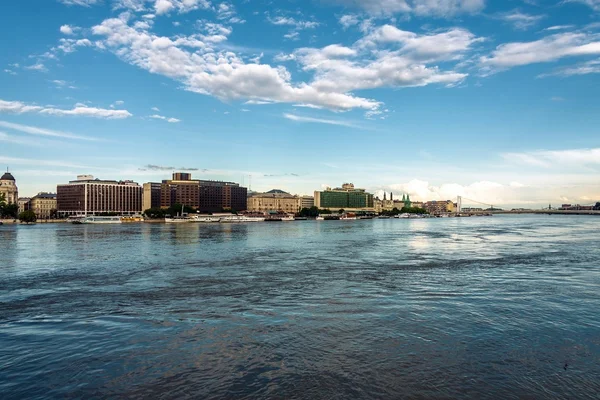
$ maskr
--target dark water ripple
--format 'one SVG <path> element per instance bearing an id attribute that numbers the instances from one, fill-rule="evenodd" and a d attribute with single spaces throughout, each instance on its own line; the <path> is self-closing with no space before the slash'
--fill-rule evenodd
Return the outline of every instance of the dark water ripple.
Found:
<path id="1" fill-rule="evenodd" d="M 600 398 L 600 217 L 508 216 L 487 218 L 413 220 L 333 221 L 265 224 L 172 226 L 147 224 L 111 226 L 38 225 L 0 227 L 0 392 L 2 399 L 33 398 L 306 398 L 313 399 L 384 398 L 563 399 Z"/>

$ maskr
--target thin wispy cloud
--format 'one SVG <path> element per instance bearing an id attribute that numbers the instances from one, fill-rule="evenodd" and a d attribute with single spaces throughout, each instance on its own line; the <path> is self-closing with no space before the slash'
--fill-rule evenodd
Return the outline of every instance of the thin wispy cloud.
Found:
<path id="1" fill-rule="evenodd" d="M 28 113 L 37 113 L 45 115 L 64 116 L 78 116 L 108 119 L 122 119 L 131 117 L 132 115 L 129 111 L 121 109 L 119 110 L 104 109 L 95 107 L 90 107 L 81 103 L 76 104 L 72 109 L 64 109 L 48 106 L 41 106 L 33 104 L 28 104 L 18 101 L 10 101 L 0 100 L 0 112 L 19 114 Z"/>
<path id="2" fill-rule="evenodd" d="M 32 135 L 44 136 L 56 138 L 71 139 L 90 141 L 97 141 L 101 139 L 92 137 L 77 135 L 71 133 L 47 129 L 33 126 L 18 124 L 0 120 L 0 127 L 13 130 L 24 133 Z"/>
<path id="3" fill-rule="evenodd" d="M 364 129 L 364 128 L 354 123 L 346 121 L 333 119 L 318 118 L 302 116 L 297 115 L 288 113 L 284 113 L 283 116 L 285 118 L 296 122 L 309 123 L 314 123 L 332 125 L 342 126 L 351 128 L 356 129 Z"/>
<path id="4" fill-rule="evenodd" d="M 153 114 L 155 115 L 150 115 L 149 118 L 163 120 L 170 123 L 177 123 L 181 122 L 181 120 L 176 118 L 161 116 L 163 115 Z"/>
<path id="5" fill-rule="evenodd" d="M 548 150 L 533 151 L 531 152 L 514 152 L 501 154 L 503 158 L 508 161 L 538 167 L 551 168 L 596 166 L 600 166 L 600 148 L 589 148 L 587 149 Z"/>
<path id="6" fill-rule="evenodd" d="M 200 171 L 200 169 L 199 168 L 189 167 L 181 167 L 177 168 L 172 166 L 164 166 L 152 164 L 148 164 L 138 169 L 141 171 Z"/>

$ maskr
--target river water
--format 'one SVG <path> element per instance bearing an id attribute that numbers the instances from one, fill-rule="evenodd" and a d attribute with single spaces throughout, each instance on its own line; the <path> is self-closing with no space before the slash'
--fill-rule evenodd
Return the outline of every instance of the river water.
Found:
<path id="1" fill-rule="evenodd" d="M 203 225 L 199 224 L 45 225 L 0 227 L 0 396 L 4 399 L 33 398 L 251 398 L 362 399 L 385 398 L 557 399 L 594 398 L 600 397 L 600 218 L 580 216 L 498 216 L 486 217 L 407 220 L 320 221 Z"/>

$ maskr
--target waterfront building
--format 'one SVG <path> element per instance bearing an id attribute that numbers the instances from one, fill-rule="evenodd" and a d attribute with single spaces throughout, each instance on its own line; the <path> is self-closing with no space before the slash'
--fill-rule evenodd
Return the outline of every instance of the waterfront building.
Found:
<path id="1" fill-rule="evenodd" d="M 365 189 L 356 189 L 352 183 L 344 183 L 341 188 L 328 188 L 323 191 L 315 191 L 314 198 L 315 206 L 322 209 L 363 210 L 365 209 L 374 210 L 374 199 L 373 194 L 366 192 Z"/>
<path id="2" fill-rule="evenodd" d="M 38 219 L 43 219 L 53 217 L 56 215 L 57 209 L 57 194 L 53 193 L 48 193 L 42 192 L 30 199 L 28 209 L 33 211 L 36 215 Z"/>
<path id="3" fill-rule="evenodd" d="M 16 184 L 16 181 L 13 175 L 7 170 L 7 172 L 3 174 L 0 178 L 0 194 L 4 194 L 7 204 L 18 204 L 18 188 Z"/>
<path id="4" fill-rule="evenodd" d="M 258 212 L 281 211 L 285 213 L 296 213 L 300 211 L 302 207 L 303 201 L 303 197 L 296 196 L 281 190 L 274 189 L 265 193 L 254 193 L 248 198 L 247 211 Z"/>
<path id="5" fill-rule="evenodd" d="M 423 208 L 431 214 L 439 214 L 455 212 L 456 208 L 455 204 L 451 200 L 441 201 L 437 201 L 429 201 L 423 204 Z"/>
<path id="6" fill-rule="evenodd" d="M 315 205 L 314 198 L 313 196 L 301 196 L 301 209 L 304 208 L 310 208 L 314 206 Z"/>
<path id="7" fill-rule="evenodd" d="M 142 209 L 145 211 L 151 208 L 156 208 L 161 207 L 161 183 L 143 183 L 143 205 Z"/>
<path id="8" fill-rule="evenodd" d="M 29 203 L 31 199 L 32 198 L 26 197 L 22 197 L 18 198 L 19 213 L 23 212 L 24 211 L 29 210 Z"/>
<path id="9" fill-rule="evenodd" d="M 77 180 L 71 181 L 67 184 L 62 184 L 57 186 L 57 211 L 60 216 L 81 215 L 96 215 L 104 213 L 114 213 L 122 215 L 131 215 L 140 213 L 142 210 L 142 187 L 137 183 L 129 180 L 123 181 L 94 179 L 92 175 L 78 175 Z"/>
<path id="10" fill-rule="evenodd" d="M 403 194 L 402 200 L 394 200 L 393 192 L 390 192 L 390 197 L 388 201 L 387 197 L 387 193 L 384 191 L 383 201 L 378 198 L 375 201 L 375 211 L 378 212 L 387 211 L 391 211 L 395 208 L 399 210 L 403 210 L 401 208 L 414 206 L 410 199 L 410 196 L 406 194 Z"/>
<path id="11" fill-rule="evenodd" d="M 155 207 L 168 208 L 176 204 L 180 204 L 195 208 L 202 212 L 216 212 L 227 210 L 244 211 L 247 207 L 247 188 L 243 187 L 236 183 L 220 181 L 200 180 L 192 179 L 192 174 L 178 172 L 173 174 L 172 180 L 163 180 L 162 183 L 148 183 L 144 184 L 144 210 Z"/>

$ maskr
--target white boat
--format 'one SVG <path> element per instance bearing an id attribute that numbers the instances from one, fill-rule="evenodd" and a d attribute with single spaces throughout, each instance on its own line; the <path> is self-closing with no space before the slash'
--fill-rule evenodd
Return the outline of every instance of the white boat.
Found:
<path id="1" fill-rule="evenodd" d="M 293 215 L 286 215 L 288 216 L 283 216 L 281 219 L 281 221 L 295 221 L 295 219 Z"/>
<path id="2" fill-rule="evenodd" d="M 187 223 L 192 222 L 192 218 L 186 215 L 184 215 L 184 207 L 182 204 L 182 208 L 181 213 L 174 217 L 165 217 L 165 223 Z"/>
<path id="3" fill-rule="evenodd" d="M 165 217 L 165 223 L 187 223 L 192 222 L 192 219 L 188 217 L 183 217 L 178 216 L 174 217 Z"/>
<path id="4" fill-rule="evenodd" d="M 80 220 L 80 223 L 85 224 L 121 224 L 122 222 L 121 217 L 119 216 L 87 216 Z"/>
<path id="5" fill-rule="evenodd" d="M 211 216 L 195 216 L 191 217 L 191 222 L 204 223 L 217 223 L 221 221 L 221 217 Z"/>
<path id="6" fill-rule="evenodd" d="M 229 215 L 220 218 L 220 222 L 225 223 L 231 223 L 252 222 L 260 222 L 265 221 L 265 217 L 252 216 L 236 215 Z"/>

